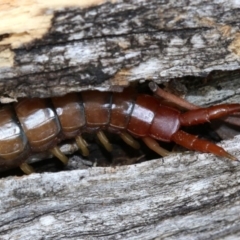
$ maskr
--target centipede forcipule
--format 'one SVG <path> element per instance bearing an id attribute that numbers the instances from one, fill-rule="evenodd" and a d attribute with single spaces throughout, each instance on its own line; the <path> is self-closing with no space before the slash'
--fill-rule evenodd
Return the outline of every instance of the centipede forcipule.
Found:
<path id="1" fill-rule="evenodd" d="M 189 149 L 203 152 L 207 152 L 234 160 L 238 160 L 234 156 L 227 152 L 222 148 L 206 140 L 199 139 L 195 136 L 180 130 L 180 126 L 190 126 L 199 124 L 240 111 L 240 104 L 225 104 L 214 106 L 207 108 L 199 108 L 182 113 L 177 109 L 165 104 L 157 97 L 144 94 L 138 94 L 129 87 L 120 93 L 114 92 L 87 91 L 79 93 L 71 93 L 61 97 L 56 97 L 49 99 L 41 99 L 37 98 L 27 99 L 22 99 L 18 102 L 10 106 L 3 106 L 0 111 L 1 116 L 0 123 L 0 168 L 9 168 L 18 166 L 27 174 L 32 173 L 34 170 L 25 161 L 31 154 L 40 152 L 49 151 L 58 158 L 66 165 L 69 159 L 61 152 L 57 146 L 59 142 L 65 139 L 75 139 L 77 144 L 81 151 L 83 156 L 88 156 L 89 152 L 87 145 L 81 134 L 86 132 L 96 134 L 100 141 L 109 152 L 112 148 L 103 131 L 109 131 L 113 133 L 119 134 L 122 139 L 133 148 L 139 148 L 139 143 L 133 137 L 141 139 L 148 147 L 162 156 L 166 156 L 170 153 L 159 146 L 158 141 L 168 142 L 172 141 Z"/>

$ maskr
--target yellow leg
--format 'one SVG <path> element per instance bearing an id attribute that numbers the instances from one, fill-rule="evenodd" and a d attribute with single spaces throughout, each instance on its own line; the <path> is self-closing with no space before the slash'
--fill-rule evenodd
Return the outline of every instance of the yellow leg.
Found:
<path id="1" fill-rule="evenodd" d="M 97 134 L 97 136 L 100 141 L 103 145 L 107 151 L 111 152 L 112 150 L 112 146 L 109 142 L 106 136 L 102 131 L 98 131 Z"/>
<path id="2" fill-rule="evenodd" d="M 25 162 L 23 163 L 19 166 L 22 171 L 26 174 L 28 175 L 34 173 L 35 172 L 33 168 L 31 166 Z"/>
<path id="3" fill-rule="evenodd" d="M 161 156 L 167 156 L 171 153 L 170 152 L 163 148 L 159 146 L 158 142 L 155 140 L 149 137 L 146 137 L 142 138 L 142 139 L 147 146 L 152 150 L 154 151 Z"/>
<path id="4" fill-rule="evenodd" d="M 140 147 L 139 143 L 129 134 L 127 132 L 123 132 L 119 134 L 121 135 L 119 136 L 123 139 L 122 140 L 135 149 L 139 149 Z"/>
<path id="5" fill-rule="evenodd" d="M 68 158 L 62 153 L 58 147 L 55 147 L 49 150 L 55 157 L 56 157 L 66 165 L 68 162 Z"/>
<path id="6" fill-rule="evenodd" d="M 78 146 L 81 150 L 83 156 L 87 156 L 89 155 L 89 151 L 87 147 L 87 143 L 85 141 L 82 137 L 83 136 L 77 136 L 75 139 Z"/>

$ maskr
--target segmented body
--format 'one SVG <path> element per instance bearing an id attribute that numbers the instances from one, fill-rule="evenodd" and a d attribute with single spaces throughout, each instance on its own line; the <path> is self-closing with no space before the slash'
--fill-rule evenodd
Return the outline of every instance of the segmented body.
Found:
<path id="1" fill-rule="evenodd" d="M 136 137 L 144 138 L 149 137 L 153 139 L 169 142 L 174 141 L 187 147 L 193 149 L 212 152 L 221 156 L 229 157 L 224 153 L 223 155 L 220 150 L 211 150 L 209 143 L 201 143 L 197 141 L 195 136 L 189 135 L 179 130 L 181 125 L 191 125 L 209 121 L 211 117 L 216 118 L 223 115 L 240 110 L 240 104 L 224 105 L 210 108 L 209 110 L 202 109 L 190 111 L 189 113 L 183 114 L 178 110 L 161 104 L 160 100 L 152 96 L 141 94 L 137 94 L 129 88 L 121 93 L 90 91 L 79 93 L 72 93 L 62 97 L 58 97 L 50 99 L 23 99 L 12 106 L 4 106 L 0 111 L 0 168 L 18 166 L 29 157 L 32 153 L 46 151 L 52 148 L 64 139 L 73 138 L 84 132 L 94 133 L 102 129 L 116 133 L 127 132 Z"/>
<path id="2" fill-rule="evenodd" d="M 175 119 L 166 126 L 162 127 L 161 120 L 165 121 L 166 115 L 161 115 L 163 119 L 158 117 L 157 122 L 153 121 L 156 111 L 160 113 L 167 110 L 159 109 L 159 100 L 151 96 L 145 95 L 139 95 L 128 89 L 122 93 L 117 93 L 93 91 L 88 91 L 80 93 L 72 93 L 62 97 L 58 97 L 50 99 L 23 99 L 12 106 L 3 107 L 0 111 L 1 118 L 0 121 L 0 159 L 1 167 L 16 165 L 20 165 L 31 153 L 46 151 L 56 145 L 63 139 L 72 138 L 84 132 L 94 133 L 100 129 L 104 129 L 116 133 L 126 130 L 130 132 L 133 136 L 142 137 L 148 135 L 161 140 L 169 141 L 168 137 L 164 136 L 164 132 L 176 129 L 179 124 Z M 171 109 L 171 115 L 179 115 L 178 111 Z"/>

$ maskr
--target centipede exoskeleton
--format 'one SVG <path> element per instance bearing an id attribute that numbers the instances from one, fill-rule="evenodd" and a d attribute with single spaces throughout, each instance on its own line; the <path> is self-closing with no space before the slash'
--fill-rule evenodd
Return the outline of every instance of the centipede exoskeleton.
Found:
<path id="1" fill-rule="evenodd" d="M 3 106 L 0 111 L 0 168 L 6 168 L 19 166 L 25 173 L 30 173 L 34 171 L 25 161 L 31 154 L 45 151 L 49 151 L 58 158 L 65 164 L 68 162 L 68 158 L 60 151 L 57 145 L 61 140 L 74 138 L 83 155 L 88 156 L 89 152 L 86 143 L 81 134 L 86 132 L 96 134 L 99 139 L 108 151 L 111 151 L 111 146 L 103 131 L 109 131 L 118 134 L 128 144 L 134 148 L 139 148 L 139 144 L 133 137 L 142 139 L 147 146 L 160 155 L 165 156 L 170 153 L 159 146 L 158 141 L 168 142 L 172 141 L 189 149 L 204 152 L 208 152 L 219 156 L 228 158 L 235 161 L 237 159 L 222 148 L 206 140 L 199 139 L 195 136 L 180 130 L 180 126 L 187 126 L 196 125 L 240 111 L 240 104 L 224 104 L 207 108 L 200 108 L 181 113 L 182 112 L 162 102 L 158 97 L 144 94 L 138 94 L 130 88 L 120 93 L 114 92 L 109 92 L 89 91 L 78 93 L 71 93 L 62 97 L 56 97 L 49 99 L 21 99 L 17 103 L 10 106 Z"/>

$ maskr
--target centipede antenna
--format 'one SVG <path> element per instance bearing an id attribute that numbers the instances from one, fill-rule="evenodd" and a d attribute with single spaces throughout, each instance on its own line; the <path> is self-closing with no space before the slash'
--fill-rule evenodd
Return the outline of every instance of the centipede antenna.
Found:
<path id="1" fill-rule="evenodd" d="M 56 157 L 64 164 L 66 165 L 68 162 L 68 158 L 62 153 L 58 147 L 55 147 L 49 150 L 55 157 Z"/>
<path id="2" fill-rule="evenodd" d="M 131 146 L 131 147 L 135 149 L 139 149 L 140 148 L 140 144 L 129 134 L 127 132 L 124 132 L 120 133 L 120 136 L 124 142 Z"/>
<path id="3" fill-rule="evenodd" d="M 163 157 L 167 156 L 171 153 L 165 149 L 161 147 L 160 146 L 157 141 L 152 138 L 148 137 L 143 137 L 142 139 L 147 146 L 152 150 L 158 154 Z"/>
<path id="4" fill-rule="evenodd" d="M 83 156 L 88 156 L 89 154 L 89 150 L 88 150 L 86 141 L 81 137 L 83 136 L 77 136 L 75 139 L 77 144 L 81 151 Z"/>
<path id="5" fill-rule="evenodd" d="M 33 168 L 31 166 L 25 162 L 23 163 L 19 166 L 22 171 L 26 174 L 28 175 L 34 173 L 35 172 Z"/>
<path id="6" fill-rule="evenodd" d="M 98 131 L 97 134 L 97 136 L 100 141 L 103 145 L 107 151 L 111 152 L 112 150 L 112 146 L 108 140 L 106 136 L 102 131 Z"/>
<path id="7" fill-rule="evenodd" d="M 175 95 L 171 93 L 165 91 L 158 87 L 156 83 L 154 82 L 150 82 L 149 85 L 149 87 L 154 94 L 160 97 L 165 99 L 166 100 L 176 104 L 179 106 L 184 108 L 188 110 L 198 109 L 199 107 L 195 105 L 190 103 L 182 98 Z"/>
<path id="8" fill-rule="evenodd" d="M 238 161 L 239 163 L 239 161 L 236 157 L 225 151 L 225 157 L 229 159 L 234 161 Z"/>

